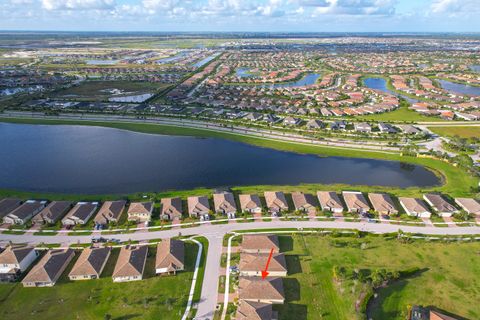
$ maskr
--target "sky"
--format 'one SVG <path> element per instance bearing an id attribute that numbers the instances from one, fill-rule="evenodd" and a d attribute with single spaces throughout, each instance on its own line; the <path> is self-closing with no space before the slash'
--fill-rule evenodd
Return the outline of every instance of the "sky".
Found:
<path id="1" fill-rule="evenodd" d="M 157 31 L 226 32 L 230 31 L 289 32 L 471 32 L 480 31 L 480 0 L 0 0 L 0 30 L 43 30 L 66 31 Z"/>

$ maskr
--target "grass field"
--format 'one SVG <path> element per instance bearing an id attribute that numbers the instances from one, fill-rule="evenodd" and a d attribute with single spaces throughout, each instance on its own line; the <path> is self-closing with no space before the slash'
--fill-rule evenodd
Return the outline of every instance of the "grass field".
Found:
<path id="1" fill-rule="evenodd" d="M 476 138 L 480 137 L 480 126 L 439 126 L 437 127 L 428 127 L 428 129 L 437 134 L 443 136 L 447 136 L 451 137 L 454 136 L 458 136 L 462 138 Z"/>
<path id="2" fill-rule="evenodd" d="M 24 288 L 19 284 L 0 284 L 0 318 L 5 320 L 12 319 L 34 319 L 38 320 L 47 319 L 105 319 L 105 315 L 110 314 L 112 319 L 160 319 L 177 319 L 181 318 L 185 309 L 191 284 L 197 251 L 197 245 L 192 243 L 186 243 L 186 272 L 180 272 L 176 276 L 158 277 L 154 275 L 155 253 L 155 247 L 150 247 L 145 270 L 146 280 L 124 283 L 113 283 L 111 277 L 119 249 L 114 249 L 101 278 L 97 280 L 71 282 L 66 276 L 73 265 L 75 258 L 55 286 L 50 288 Z"/>
<path id="3" fill-rule="evenodd" d="M 415 111 L 409 109 L 405 106 L 402 106 L 397 109 L 393 111 L 370 115 L 364 115 L 356 117 L 357 119 L 368 120 L 394 122 L 416 122 L 421 121 L 438 122 L 442 122 L 447 121 L 437 117 L 430 117 L 422 115 Z"/>
<path id="4" fill-rule="evenodd" d="M 74 98 L 82 100 L 97 101 L 106 100 L 114 95 L 102 90 L 117 89 L 122 90 L 129 93 L 125 95 L 149 93 L 154 93 L 170 85 L 169 84 L 163 83 L 158 83 L 126 81 L 85 81 L 79 85 L 57 92 L 55 96 L 60 97 L 70 96 Z"/>
<path id="5" fill-rule="evenodd" d="M 222 138 L 263 147 L 306 154 L 315 154 L 321 156 L 337 156 L 380 159 L 397 161 L 425 166 L 443 177 L 443 185 L 430 188 L 413 188 L 403 189 L 391 187 L 376 188 L 374 189 L 404 194 L 405 189 L 412 195 L 428 191 L 440 191 L 453 196 L 471 196 L 477 189 L 478 179 L 468 174 L 461 169 L 439 160 L 424 158 L 409 157 L 372 151 L 363 151 L 347 149 L 341 149 L 270 140 L 247 136 L 196 129 L 151 124 L 77 121 L 33 119 L 13 119 L 0 117 L 1 122 L 62 125 L 69 124 L 102 126 L 146 133 L 159 134 Z M 0 190 L 0 196 L 18 196 L 25 197 L 39 195 L 5 190 Z M 255 187 L 240 187 L 236 189 L 250 189 L 255 188 L 260 189 L 264 186 Z M 366 190 L 373 187 L 355 186 L 357 189 Z M 173 191 L 161 194 L 175 195 L 178 191 Z M 191 191 L 179 191 L 178 194 L 184 195 Z M 97 196 L 88 196 L 88 198 L 106 198 Z M 81 196 L 66 198 L 77 199 Z M 40 195 L 45 199 L 49 195 Z M 317 188 L 322 185 L 312 185 Z"/>
<path id="6" fill-rule="evenodd" d="M 334 282 L 332 271 L 334 266 L 343 267 L 348 271 L 364 272 L 384 268 L 389 271 L 403 271 L 413 268 L 421 268 L 415 275 L 397 281 L 378 291 L 378 295 L 369 308 L 369 316 L 374 319 L 404 319 L 408 306 L 415 305 L 431 306 L 468 319 L 480 319 L 480 307 L 477 300 L 480 294 L 480 243 L 435 243 L 420 241 L 409 243 L 402 243 L 395 239 L 389 240 L 381 237 L 351 238 L 338 238 L 309 235 L 294 235 L 293 239 L 289 236 L 280 236 L 282 250 L 286 251 L 289 275 L 284 281 L 287 304 L 276 306 L 281 319 L 361 319 L 362 317 L 355 309 L 355 304 L 360 295 L 363 286 L 361 281 L 350 278 Z"/>

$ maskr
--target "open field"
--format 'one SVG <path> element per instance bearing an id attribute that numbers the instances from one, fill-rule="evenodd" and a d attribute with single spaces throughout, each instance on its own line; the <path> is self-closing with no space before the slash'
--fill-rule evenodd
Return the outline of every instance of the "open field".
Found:
<path id="1" fill-rule="evenodd" d="M 125 81 L 84 81 L 80 85 L 56 92 L 56 97 L 63 97 L 67 96 L 75 99 L 86 100 L 106 100 L 110 97 L 115 96 L 106 91 L 108 90 L 117 89 L 125 92 L 125 95 L 148 93 L 154 93 L 168 86 L 170 84 L 160 83 L 141 82 Z"/>
<path id="2" fill-rule="evenodd" d="M 280 236 L 282 249 L 286 252 L 289 275 L 284 281 L 287 303 L 276 307 L 280 312 L 280 319 L 362 319 L 361 313 L 355 310 L 355 304 L 365 286 L 359 278 L 354 276 L 356 272 L 365 274 L 382 268 L 388 271 L 404 271 L 419 268 L 419 272 L 391 283 L 387 287 L 380 289 L 369 310 L 369 315 L 374 319 L 404 319 L 408 306 L 415 305 L 432 306 L 468 319 L 480 319 L 480 308 L 477 303 L 480 292 L 480 267 L 480 243 L 432 243 L 421 241 L 402 243 L 395 239 L 387 239 L 382 237 L 368 236 L 364 238 L 329 237 L 294 235 L 293 239 L 289 236 Z M 333 267 L 345 268 L 347 274 L 343 280 L 333 280 Z"/>
<path id="3" fill-rule="evenodd" d="M 443 136 L 458 136 L 462 138 L 476 138 L 480 137 L 480 126 L 447 126 L 441 127 L 443 126 L 439 126 L 437 127 L 428 127 L 428 129 L 437 134 Z"/>
<path id="4" fill-rule="evenodd" d="M 375 121 L 398 122 L 412 122 L 423 121 L 438 122 L 442 122 L 447 121 L 437 117 L 431 117 L 425 116 L 415 111 L 409 109 L 405 106 L 402 106 L 397 109 L 393 111 L 381 113 L 380 114 L 364 115 L 356 117 L 359 120 Z"/>
<path id="5" fill-rule="evenodd" d="M 0 118 L 2 122 L 37 124 L 42 124 L 63 125 L 68 124 L 101 126 L 154 134 L 183 135 L 206 137 L 222 138 L 247 143 L 261 147 L 266 147 L 281 150 L 309 154 L 316 154 L 320 156 L 337 156 L 380 159 L 405 162 L 424 166 L 432 170 L 442 177 L 444 181 L 443 185 L 431 188 L 408 188 L 408 194 L 417 194 L 427 191 L 438 191 L 443 192 L 452 196 L 469 196 L 475 193 L 478 183 L 478 179 L 468 174 L 461 169 L 442 161 L 428 158 L 422 158 L 410 157 L 371 151 L 366 151 L 332 148 L 321 146 L 308 145 L 291 142 L 284 142 L 234 134 L 197 129 L 171 126 L 136 123 L 125 123 L 103 122 L 26 119 L 22 119 Z M 39 196 L 38 194 L 10 191 L 12 190 L 0 190 L 0 196 L 9 196 L 16 195 L 25 197 L 32 196 Z M 405 194 L 403 189 L 390 187 L 376 188 L 376 190 L 380 190 L 389 191 L 396 194 Z M 168 193 L 170 195 L 177 191 L 173 191 Z M 83 198 L 93 198 L 91 195 Z M 180 194 L 187 194 L 183 190 Z M 96 199 L 100 198 L 97 194 Z"/>
<path id="6" fill-rule="evenodd" d="M 79 281 L 75 282 L 69 281 L 67 275 L 74 263 L 74 259 L 55 286 L 50 288 L 24 288 L 19 284 L 0 284 L 0 319 L 55 319 L 62 315 L 69 315 L 69 319 L 104 319 L 107 314 L 111 314 L 111 319 L 158 319 L 159 314 L 164 319 L 179 319 L 183 313 L 187 303 L 197 251 L 197 245 L 192 243 L 186 243 L 186 265 L 187 271 L 179 273 L 175 276 L 161 277 L 154 276 L 156 247 L 150 247 L 145 270 L 144 280 L 124 283 L 113 283 L 111 277 L 118 254 L 119 249 L 114 249 L 101 278 L 97 280 Z"/>

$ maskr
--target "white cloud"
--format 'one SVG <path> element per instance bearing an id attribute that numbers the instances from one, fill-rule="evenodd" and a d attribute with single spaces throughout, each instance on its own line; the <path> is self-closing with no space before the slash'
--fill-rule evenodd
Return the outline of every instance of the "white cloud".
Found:
<path id="1" fill-rule="evenodd" d="M 450 14 L 467 13 L 471 13 L 480 12 L 480 3 L 476 0 L 434 0 L 430 7 L 430 11 L 435 14 L 441 14 L 445 13 Z"/>
<path id="2" fill-rule="evenodd" d="M 115 0 L 41 0 L 42 7 L 47 10 L 51 11 L 52 10 L 107 10 L 114 9 L 116 4 Z"/>

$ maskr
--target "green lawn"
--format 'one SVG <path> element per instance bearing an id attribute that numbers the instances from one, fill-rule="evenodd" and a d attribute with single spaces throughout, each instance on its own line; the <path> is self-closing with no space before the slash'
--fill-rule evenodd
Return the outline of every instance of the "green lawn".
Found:
<path id="1" fill-rule="evenodd" d="M 476 138 L 480 137 L 480 126 L 439 126 L 437 127 L 428 127 L 431 131 L 439 135 L 444 136 L 448 136 L 452 137 L 454 136 L 458 136 L 462 138 Z"/>
<path id="2" fill-rule="evenodd" d="M 197 251 L 197 244 L 186 243 L 186 265 L 187 271 L 179 273 L 175 276 L 165 277 L 158 277 L 154 275 L 155 247 L 150 247 L 145 273 L 147 278 L 141 281 L 125 283 L 113 283 L 111 277 L 119 248 L 114 250 L 101 279 L 97 280 L 70 282 L 66 276 L 73 265 L 73 261 L 60 280 L 53 288 L 24 288 L 19 284 L 0 284 L 0 319 L 34 319 L 38 320 L 47 319 L 104 319 L 106 314 L 110 314 L 113 319 L 160 319 L 177 319 L 181 318 L 185 309 L 191 284 Z"/>
<path id="3" fill-rule="evenodd" d="M 375 319 L 404 319 L 408 306 L 415 305 L 432 306 L 469 319 L 480 319 L 480 308 L 478 301 L 480 289 L 480 243 L 435 243 L 420 241 L 409 243 L 400 243 L 397 239 L 390 240 L 380 237 L 367 236 L 366 238 L 344 238 L 324 237 L 313 235 L 295 235 L 292 241 L 290 236 L 280 236 L 282 249 L 286 252 L 289 275 L 284 281 L 287 303 L 275 307 L 280 313 L 280 319 L 362 319 L 362 315 L 355 310 L 355 304 L 365 286 L 361 281 L 349 277 L 339 281 L 333 281 L 332 270 L 334 266 L 343 267 L 349 272 L 366 272 L 382 268 L 391 271 L 405 271 L 415 267 L 421 269 L 418 273 L 394 282 L 378 291 L 378 297 L 374 299 L 369 316 Z"/>
<path id="4" fill-rule="evenodd" d="M 378 121 L 407 122 L 417 122 L 421 121 L 436 122 L 442 122 L 447 121 L 437 117 L 431 117 L 423 115 L 415 111 L 409 109 L 405 106 L 402 106 L 397 109 L 393 111 L 384 113 L 355 117 L 358 119 Z"/>
<path id="5" fill-rule="evenodd" d="M 164 83 L 160 83 L 125 81 L 84 81 L 80 85 L 71 87 L 67 89 L 56 92 L 56 97 L 72 96 L 72 98 L 83 100 L 95 100 L 97 101 L 106 100 L 114 95 L 102 90 L 117 89 L 122 90 L 129 93 L 124 95 L 132 95 L 146 93 L 153 93 L 169 86 L 169 84 Z"/>

